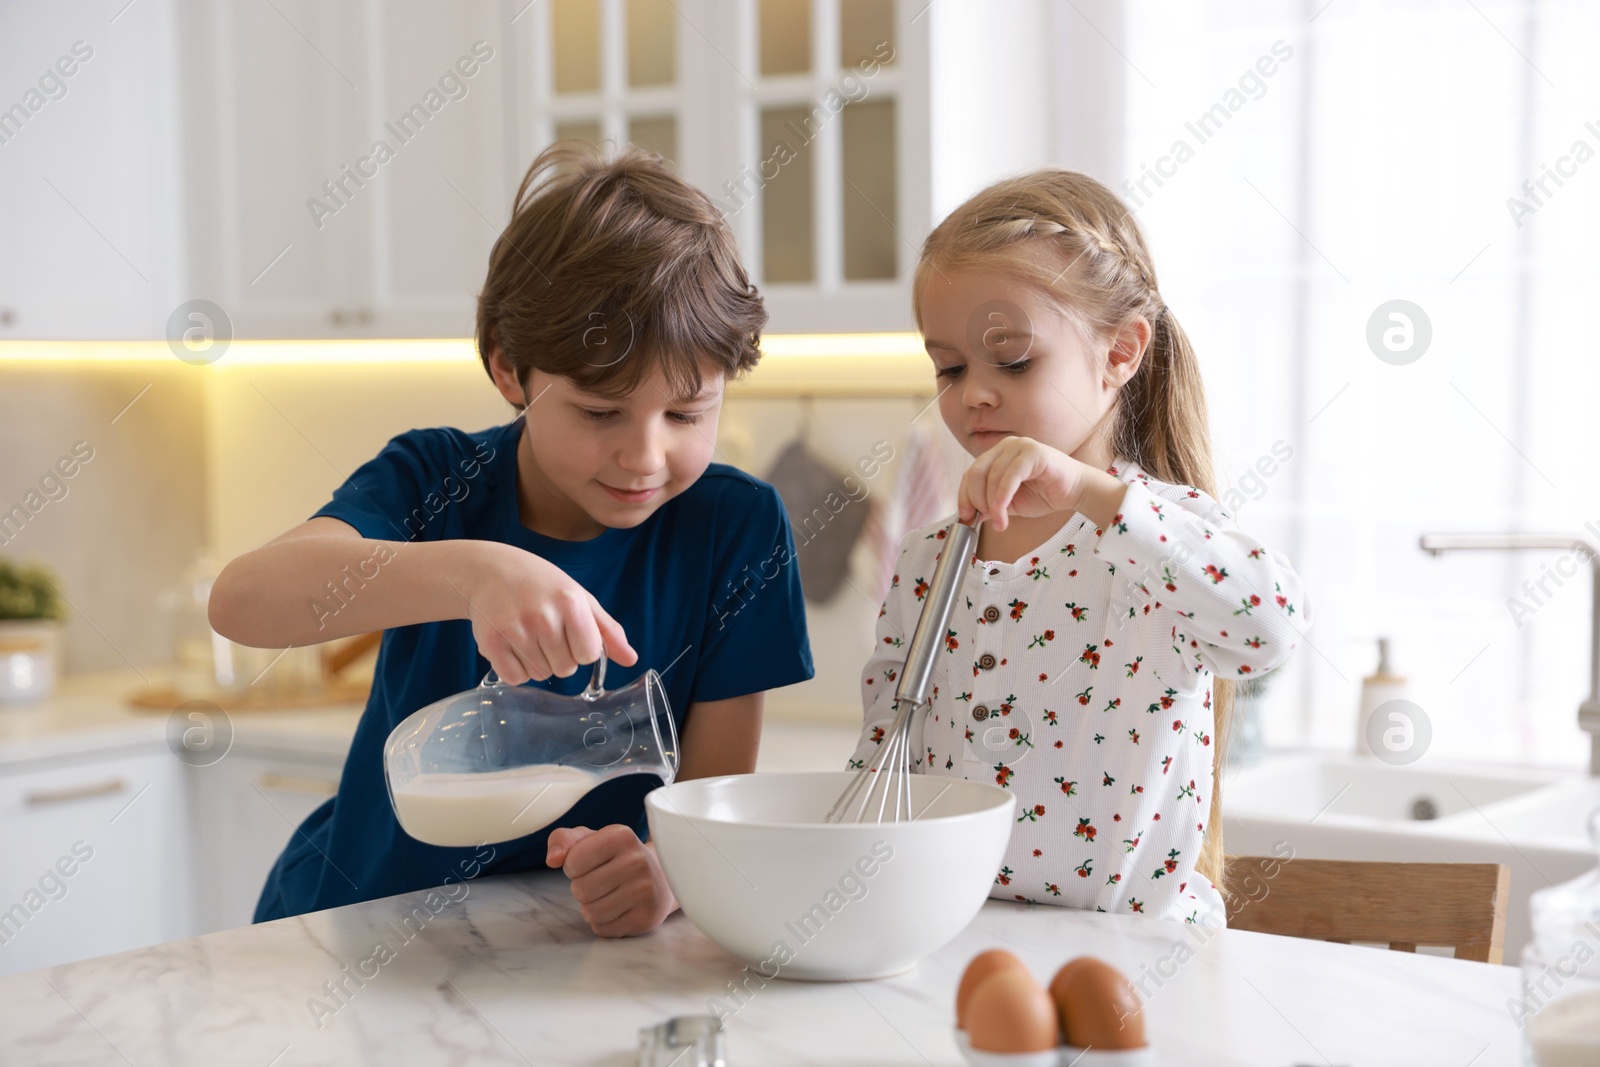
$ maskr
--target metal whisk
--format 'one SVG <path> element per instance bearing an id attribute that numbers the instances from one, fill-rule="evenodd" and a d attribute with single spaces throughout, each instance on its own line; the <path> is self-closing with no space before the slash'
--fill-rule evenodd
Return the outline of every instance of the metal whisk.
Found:
<path id="1" fill-rule="evenodd" d="M 966 566 L 975 548 L 980 522 L 970 525 L 957 521 L 948 528 L 944 545 L 910 643 L 908 653 L 893 696 L 894 718 L 872 761 L 860 771 L 826 815 L 826 823 L 900 821 L 912 818 L 909 776 L 921 762 L 910 750 L 914 719 L 928 699 L 936 651 L 944 641 Z"/>

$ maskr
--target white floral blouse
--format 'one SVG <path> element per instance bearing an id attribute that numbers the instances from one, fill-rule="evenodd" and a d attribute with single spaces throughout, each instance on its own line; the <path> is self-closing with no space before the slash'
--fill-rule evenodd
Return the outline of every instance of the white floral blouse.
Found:
<path id="1" fill-rule="evenodd" d="M 1218 888 L 1194 870 L 1208 820 L 1213 761 L 1212 677 L 1251 678 L 1284 663 L 1310 619 L 1305 593 L 1286 559 L 1238 529 L 1214 499 L 1192 488 L 1153 480 L 1128 460 L 1107 469 L 1128 486 L 1120 512 L 1104 531 L 1078 513 L 1027 558 L 1013 562 L 971 560 L 959 591 L 956 612 L 935 665 L 932 705 L 912 737 L 925 773 L 994 782 L 1016 793 L 1018 818 L 990 896 L 1225 926 L 1225 908 Z M 893 693 L 950 518 L 907 534 L 877 625 L 877 644 L 862 676 L 865 727 L 850 767 L 868 763 L 893 718 Z"/>

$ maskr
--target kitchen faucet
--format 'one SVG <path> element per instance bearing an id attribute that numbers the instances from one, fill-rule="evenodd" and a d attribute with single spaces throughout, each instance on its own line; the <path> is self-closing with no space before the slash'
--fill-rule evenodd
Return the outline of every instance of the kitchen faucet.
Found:
<path id="1" fill-rule="evenodd" d="M 1590 690 L 1588 697 L 1579 705 L 1578 722 L 1580 727 L 1591 735 L 1590 775 L 1600 776 L 1600 551 L 1582 537 L 1555 534 L 1505 533 L 1501 534 L 1424 534 L 1420 539 L 1419 546 L 1434 557 L 1446 552 L 1472 550 L 1518 551 L 1537 550 L 1570 550 L 1588 563 L 1591 570 Z"/>

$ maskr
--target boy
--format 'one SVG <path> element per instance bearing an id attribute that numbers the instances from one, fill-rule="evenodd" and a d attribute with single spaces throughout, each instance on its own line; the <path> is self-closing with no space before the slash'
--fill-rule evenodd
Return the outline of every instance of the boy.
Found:
<path id="1" fill-rule="evenodd" d="M 492 250 L 476 323 L 479 353 L 497 389 L 522 415 L 509 424 L 473 434 L 446 428 L 402 433 L 350 477 L 312 519 L 229 564 L 214 584 L 209 613 L 215 630 L 246 645 L 299 646 L 384 629 L 372 694 L 355 734 L 336 795 L 303 822 L 270 874 L 255 913 L 258 922 L 493 873 L 559 866 L 597 936 L 627 936 L 651 931 L 677 906 L 649 844 L 642 800 L 655 779 L 630 775 L 594 790 L 549 829 L 491 848 L 441 848 L 410 839 L 393 816 L 383 775 L 381 748 L 395 724 L 424 705 L 475 686 L 491 667 L 510 685 L 530 681 L 575 695 L 602 651 L 615 663 L 607 681 L 618 687 L 649 666 L 659 671 L 680 728 L 680 779 L 753 771 L 765 691 L 813 676 L 797 568 L 761 566 L 795 554 L 787 517 L 773 487 L 711 460 L 724 382 L 756 365 L 765 307 L 742 269 L 731 233 L 710 201 L 647 154 L 631 150 L 607 163 L 595 148 L 567 143 L 541 153 L 518 190 L 512 219 Z"/>

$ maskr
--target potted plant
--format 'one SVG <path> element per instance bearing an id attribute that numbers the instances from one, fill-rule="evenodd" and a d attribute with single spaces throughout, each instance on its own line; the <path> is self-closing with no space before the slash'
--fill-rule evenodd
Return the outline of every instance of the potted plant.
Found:
<path id="1" fill-rule="evenodd" d="M 40 564 L 18 566 L 0 558 L 0 704 L 30 703 L 46 698 L 53 690 L 59 673 L 62 623 L 65 611 L 54 575 Z"/>

